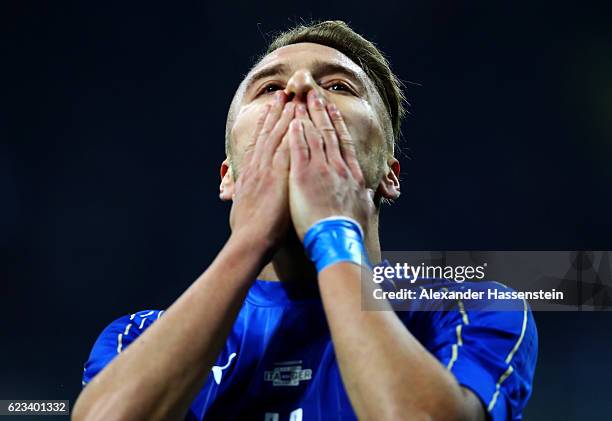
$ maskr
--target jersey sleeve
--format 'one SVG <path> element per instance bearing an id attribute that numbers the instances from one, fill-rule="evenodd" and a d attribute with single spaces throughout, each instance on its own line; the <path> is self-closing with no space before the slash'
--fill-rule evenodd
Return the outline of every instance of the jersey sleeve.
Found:
<path id="1" fill-rule="evenodd" d="M 86 386 L 89 382 L 121 352 L 129 346 L 134 341 L 156 320 L 163 314 L 163 310 L 145 310 L 123 316 L 110 323 L 100 334 L 94 344 L 88 359 L 85 364 L 82 379 L 82 387 Z"/>
<path id="2" fill-rule="evenodd" d="M 495 421 L 522 419 L 522 412 L 531 394 L 538 349 L 538 343 L 536 326 L 528 303 L 524 300 L 516 299 L 512 310 L 500 310 L 484 301 L 470 306 L 458 300 L 455 308 L 447 311 L 420 311 L 408 318 L 400 316 L 410 330 L 414 326 L 417 338 L 456 378 L 461 385 L 473 391 L 480 400 L 486 410 L 488 419 Z M 479 288 L 492 288 L 502 291 L 514 291 L 504 285 L 496 283 L 483 283 Z"/>

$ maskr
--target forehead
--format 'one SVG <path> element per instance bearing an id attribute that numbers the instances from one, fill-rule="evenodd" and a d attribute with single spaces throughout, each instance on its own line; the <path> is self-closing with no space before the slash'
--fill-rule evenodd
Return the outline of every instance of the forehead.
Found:
<path id="1" fill-rule="evenodd" d="M 281 62 L 291 65 L 305 65 L 315 60 L 323 60 L 335 63 L 340 64 L 354 71 L 363 74 L 362 69 L 355 63 L 345 55 L 339 51 L 333 48 L 319 44 L 306 42 L 302 43 L 293 44 L 279 48 L 264 57 L 253 70 L 255 71 L 267 65 L 274 64 Z"/>
<path id="2" fill-rule="evenodd" d="M 294 71 L 300 68 L 308 68 L 314 64 L 324 62 L 340 66 L 345 68 L 358 77 L 365 87 L 368 85 L 369 79 L 362 68 L 345 55 L 336 49 L 319 44 L 306 42 L 293 44 L 279 48 L 265 56 L 249 73 L 245 78 L 244 82 L 248 82 L 252 77 L 256 73 L 263 69 L 270 68 L 276 65 L 281 64 L 287 65 L 289 69 Z"/>

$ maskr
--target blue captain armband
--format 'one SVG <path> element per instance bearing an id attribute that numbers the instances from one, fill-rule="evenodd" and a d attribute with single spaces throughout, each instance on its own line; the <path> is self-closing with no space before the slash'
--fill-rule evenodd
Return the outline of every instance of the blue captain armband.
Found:
<path id="1" fill-rule="evenodd" d="M 330 265 L 340 262 L 350 262 L 360 265 L 364 264 L 370 267 L 363 241 L 363 231 L 360 225 L 354 220 L 347 217 L 338 216 L 323 219 L 315 223 L 306 233 L 304 239 L 304 247 L 309 258 L 315 265 L 318 273 Z"/>

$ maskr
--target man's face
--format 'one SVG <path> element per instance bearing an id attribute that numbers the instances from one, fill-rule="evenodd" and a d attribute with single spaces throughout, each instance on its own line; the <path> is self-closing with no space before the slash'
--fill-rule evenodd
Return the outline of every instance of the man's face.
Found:
<path id="1" fill-rule="evenodd" d="M 251 70 L 240 86 L 233 101 L 234 117 L 230 133 L 233 167 L 239 173 L 245 150 L 255 129 L 257 118 L 263 106 L 272 103 L 275 91 L 284 90 L 294 103 L 306 102 L 308 92 L 314 89 L 329 102 L 333 102 L 341 112 L 354 142 L 358 158 L 368 186 L 375 189 L 387 168 L 386 160 L 389 155 L 387 144 L 390 135 L 390 123 L 382 100 L 371 81 L 360 67 L 343 54 L 333 48 L 313 43 L 299 43 L 280 48 L 264 57 L 258 65 Z"/>

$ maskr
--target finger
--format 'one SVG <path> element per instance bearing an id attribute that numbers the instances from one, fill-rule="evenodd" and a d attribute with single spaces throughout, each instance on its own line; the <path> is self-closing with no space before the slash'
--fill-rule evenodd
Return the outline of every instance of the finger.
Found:
<path id="1" fill-rule="evenodd" d="M 310 118 L 306 106 L 302 103 L 298 103 L 296 107 L 295 116 L 297 119 L 304 120 L 309 120 Z"/>
<path id="2" fill-rule="evenodd" d="M 309 149 L 304 134 L 303 126 L 301 120 L 295 119 L 290 123 L 289 132 L 290 162 L 291 171 L 298 171 L 306 166 L 309 161 Z"/>
<path id="3" fill-rule="evenodd" d="M 310 152 L 310 162 L 327 162 L 326 158 L 325 153 L 323 146 L 324 145 L 322 135 L 314 125 L 311 120 L 302 120 L 306 141 L 308 145 Z"/>
<path id="4" fill-rule="evenodd" d="M 277 168 L 285 171 L 289 170 L 290 162 L 289 134 L 287 132 L 282 138 L 281 142 L 277 148 L 274 153 L 272 164 L 274 168 Z"/>
<path id="5" fill-rule="evenodd" d="M 263 127 L 268 113 L 270 108 L 270 104 L 266 104 L 263 108 L 259 113 L 257 117 L 255 130 L 246 146 L 243 161 L 243 166 L 246 166 L 251 160 L 254 152 L 257 139 Z"/>
<path id="6" fill-rule="evenodd" d="M 271 163 L 275 155 L 275 153 L 288 129 L 290 122 L 293 121 L 295 104 L 290 102 L 285 104 L 279 120 L 268 137 L 263 146 L 263 154 L 260 160 L 260 165 L 265 166 Z"/>
<path id="7" fill-rule="evenodd" d="M 326 155 L 329 161 L 329 162 L 340 163 L 344 163 L 340 150 L 336 131 L 328 114 L 323 98 L 319 96 L 317 92 L 314 89 L 309 91 L 307 99 L 310 117 L 315 126 L 322 134 L 324 142 Z"/>
<path id="8" fill-rule="evenodd" d="M 340 112 L 334 103 L 329 103 L 327 107 L 332 123 L 336 131 L 338 137 L 341 153 L 353 176 L 357 180 L 363 179 L 362 172 L 358 162 L 354 143 Z"/>
<path id="9" fill-rule="evenodd" d="M 256 141 L 253 159 L 259 161 L 263 154 L 264 146 L 279 118 L 282 112 L 286 98 L 286 94 L 282 91 L 277 91 L 274 96 L 274 99 L 263 126 Z"/>

